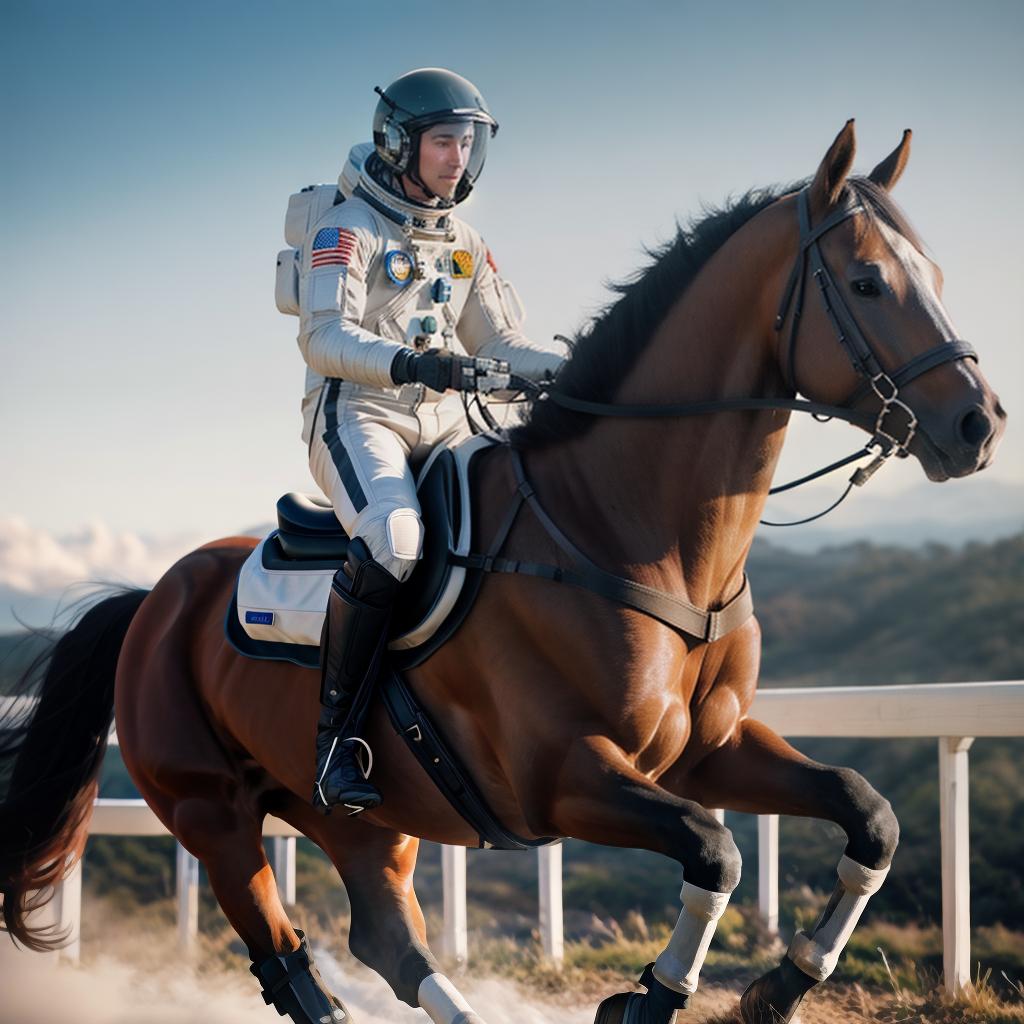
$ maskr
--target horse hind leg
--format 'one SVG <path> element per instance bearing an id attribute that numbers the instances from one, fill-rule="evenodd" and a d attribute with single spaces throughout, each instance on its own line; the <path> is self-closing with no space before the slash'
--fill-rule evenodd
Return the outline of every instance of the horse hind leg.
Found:
<path id="1" fill-rule="evenodd" d="M 190 702 L 175 701 L 177 717 L 171 730 L 165 720 L 146 719 L 125 730 L 120 740 L 126 765 L 143 796 L 163 823 L 205 867 L 215 896 L 228 920 L 247 947 L 252 963 L 250 970 L 262 984 L 265 1001 L 297 1024 L 346 1023 L 352 1019 L 345 1006 L 326 989 L 316 970 L 303 936 L 294 930 L 281 903 L 272 870 L 265 855 L 262 840 L 263 813 L 254 794 L 245 787 L 236 765 L 228 759 L 206 722 Z M 168 743 L 187 735 L 191 746 L 187 773 L 175 768 L 181 752 L 168 748 Z"/>
<path id="2" fill-rule="evenodd" d="M 794 1020 L 805 993 L 831 975 L 871 895 L 879 890 L 886 876 L 898 841 L 899 827 L 890 805 L 854 770 L 815 763 L 802 755 L 760 722 L 745 720 L 732 743 L 716 751 L 703 761 L 687 782 L 688 791 L 696 787 L 697 798 L 709 805 L 758 814 L 773 813 L 820 818 L 840 824 L 849 840 L 838 867 L 838 880 L 831 898 L 813 928 L 796 934 L 782 963 L 751 984 L 741 997 L 740 1012 L 744 1024 L 780 1024 Z"/>
<path id="3" fill-rule="evenodd" d="M 172 810 L 173 830 L 184 846 L 204 864 L 214 893 L 227 918 L 246 945 L 252 962 L 250 970 L 261 984 L 264 1001 L 297 1024 L 349 1024 L 353 1019 L 345 1005 L 327 989 L 317 970 L 304 934 L 294 930 L 280 901 L 277 885 L 262 843 L 262 812 L 242 810 L 230 801 L 207 797 L 190 797 L 176 801 Z M 213 785 L 206 791 L 218 792 Z"/>
<path id="4" fill-rule="evenodd" d="M 318 840 L 331 857 L 343 878 L 351 907 L 350 949 L 354 956 L 382 976 L 398 998 L 413 1007 L 421 1007 L 435 1024 L 486 1024 L 442 971 L 427 945 L 425 923 L 412 883 L 419 844 L 419 839 L 383 829 L 368 830 L 364 825 L 356 842 L 338 842 L 320 832 Z"/>

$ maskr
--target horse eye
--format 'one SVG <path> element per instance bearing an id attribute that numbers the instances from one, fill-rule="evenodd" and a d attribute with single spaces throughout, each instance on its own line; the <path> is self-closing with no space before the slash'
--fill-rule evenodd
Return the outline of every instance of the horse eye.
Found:
<path id="1" fill-rule="evenodd" d="M 867 297 L 876 297 L 881 293 L 876 283 L 872 278 L 863 278 L 852 281 L 852 287 L 856 294 Z"/>

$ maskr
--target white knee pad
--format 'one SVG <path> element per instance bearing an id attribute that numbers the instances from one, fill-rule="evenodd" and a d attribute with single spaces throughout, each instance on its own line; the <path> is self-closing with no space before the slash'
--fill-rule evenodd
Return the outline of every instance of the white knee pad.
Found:
<path id="1" fill-rule="evenodd" d="M 797 932 L 790 944 L 788 956 L 805 974 L 820 981 L 828 977 L 836 967 L 839 958 L 872 894 L 879 890 L 890 868 L 871 869 L 861 865 L 844 855 L 838 866 L 840 897 L 830 916 L 810 935 L 802 931 Z"/>
<path id="2" fill-rule="evenodd" d="M 373 558 L 401 582 L 411 574 L 421 554 L 424 532 L 419 514 L 413 508 L 398 508 L 389 512 L 386 516 L 356 525 L 354 535 L 361 537 L 367 545 Z"/>
<path id="3" fill-rule="evenodd" d="M 680 894 L 683 907 L 667 946 L 657 959 L 653 971 L 657 980 L 667 987 L 681 993 L 696 992 L 699 972 L 703 964 L 718 921 L 728 905 L 731 893 L 704 890 L 685 881 Z"/>

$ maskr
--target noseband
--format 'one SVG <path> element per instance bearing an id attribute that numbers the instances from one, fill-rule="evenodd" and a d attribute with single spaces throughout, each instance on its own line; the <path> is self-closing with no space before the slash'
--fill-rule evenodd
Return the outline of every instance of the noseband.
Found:
<path id="1" fill-rule="evenodd" d="M 838 340 L 861 383 L 842 405 L 849 410 L 872 391 L 882 403 L 874 425 L 874 436 L 870 447 L 877 447 L 888 457 L 894 454 L 906 454 L 917 429 L 918 419 L 911 407 L 899 397 L 900 388 L 929 370 L 950 361 L 966 358 L 977 360 L 977 354 L 968 342 L 957 339 L 943 342 L 910 360 L 892 374 L 885 371 L 831 275 L 819 243 L 824 235 L 865 208 L 860 202 L 847 202 L 816 226 L 810 226 L 809 186 L 799 192 L 797 201 L 800 235 L 800 249 L 786 286 L 774 325 L 777 332 L 782 330 L 795 294 L 796 300 L 786 347 L 786 359 L 783 368 L 789 389 L 796 394 L 799 390 L 795 375 L 796 342 L 803 309 L 808 270 L 816 283 L 827 315 Z M 904 436 L 900 438 L 888 428 L 888 418 L 895 409 L 901 411 L 908 420 Z"/>

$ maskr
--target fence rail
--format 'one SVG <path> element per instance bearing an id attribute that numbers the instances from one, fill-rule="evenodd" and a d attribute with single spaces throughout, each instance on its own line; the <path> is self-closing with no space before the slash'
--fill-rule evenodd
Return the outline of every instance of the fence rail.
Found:
<path id="1" fill-rule="evenodd" d="M 938 744 L 944 968 L 946 990 L 955 995 L 970 983 L 968 750 L 975 737 L 1024 737 L 1024 681 L 759 690 L 750 714 L 786 737 L 935 738 Z M 447 955 L 463 960 L 469 955 L 466 922 L 466 860 L 463 848 L 444 847 L 442 859 L 444 883 L 444 931 L 441 947 Z M 563 958 L 561 846 L 538 850 L 538 912 L 544 953 L 557 962 Z M 95 835 L 165 835 L 167 831 L 142 800 L 97 800 L 90 830 Z M 758 827 L 759 908 L 770 929 L 778 929 L 779 816 L 759 816 Z M 188 948 L 197 933 L 198 863 L 179 846 L 177 875 L 180 942 Z M 263 834 L 274 837 L 274 869 L 284 902 L 294 903 L 295 829 L 278 819 L 268 817 Z M 58 922 L 72 930 L 72 938 L 63 955 L 77 960 L 81 894 L 81 868 L 78 864 L 62 885 L 55 907 Z"/>

